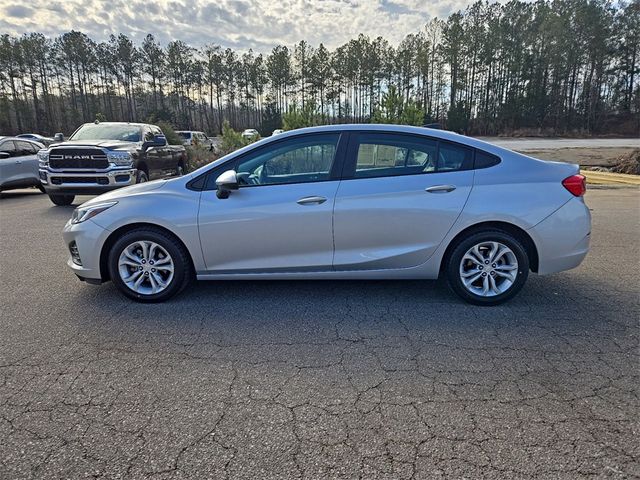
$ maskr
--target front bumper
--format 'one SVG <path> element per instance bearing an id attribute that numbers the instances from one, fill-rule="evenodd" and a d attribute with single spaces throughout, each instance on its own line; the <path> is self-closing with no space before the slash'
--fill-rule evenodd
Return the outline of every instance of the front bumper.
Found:
<path id="1" fill-rule="evenodd" d="M 79 277 L 92 283 L 98 283 L 102 281 L 100 265 L 100 257 L 103 245 L 111 232 L 90 220 L 77 224 L 72 224 L 70 220 L 66 223 L 62 233 L 66 248 L 68 252 L 73 243 L 77 249 L 77 253 L 82 265 L 77 264 L 70 255 L 68 259 L 67 264 L 71 271 Z"/>
<path id="2" fill-rule="evenodd" d="M 116 169 L 112 169 L 101 171 L 93 171 L 89 172 L 84 170 L 77 172 L 69 170 L 57 170 L 49 168 L 39 168 L 39 174 L 40 180 L 42 185 L 48 193 L 63 193 L 84 194 L 101 193 L 118 188 L 136 184 L 137 170 L 132 168 Z"/>

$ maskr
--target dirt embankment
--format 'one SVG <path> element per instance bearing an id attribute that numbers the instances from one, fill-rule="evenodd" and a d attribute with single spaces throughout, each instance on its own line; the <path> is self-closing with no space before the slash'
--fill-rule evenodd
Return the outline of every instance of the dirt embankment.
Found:
<path id="1" fill-rule="evenodd" d="M 612 172 L 617 173 L 640 175 L 640 149 L 636 149 L 628 154 L 621 156 L 618 161 L 611 169 Z"/>
<path id="2" fill-rule="evenodd" d="M 613 167 L 621 158 L 633 153 L 636 149 L 629 147 L 584 148 L 580 147 L 576 148 L 546 149 L 521 151 L 526 155 L 545 160 L 559 161 L 578 164 L 584 167 L 603 167 L 608 168 Z"/>

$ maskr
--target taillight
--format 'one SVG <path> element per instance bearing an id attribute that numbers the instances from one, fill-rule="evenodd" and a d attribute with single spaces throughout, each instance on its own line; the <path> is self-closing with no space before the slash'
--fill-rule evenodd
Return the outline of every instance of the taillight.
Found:
<path id="1" fill-rule="evenodd" d="M 572 195 L 579 197 L 586 193 L 586 180 L 585 176 L 578 174 L 565 178 L 562 182 L 562 184 Z"/>

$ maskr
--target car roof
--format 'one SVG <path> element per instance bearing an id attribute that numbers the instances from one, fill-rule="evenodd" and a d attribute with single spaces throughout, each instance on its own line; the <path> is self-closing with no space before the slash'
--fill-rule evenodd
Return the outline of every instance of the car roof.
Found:
<path id="1" fill-rule="evenodd" d="M 0 136 L 0 141 L 11 140 L 16 140 L 35 144 L 38 146 L 43 146 L 43 144 L 35 140 L 33 140 L 28 138 L 12 136 Z"/>
<path id="2" fill-rule="evenodd" d="M 445 140 L 477 148 L 500 155 L 512 151 L 475 138 L 462 135 L 449 131 L 424 127 L 392 124 L 335 124 L 322 126 L 308 127 L 286 131 L 278 135 L 277 140 L 272 136 L 266 137 L 253 145 L 272 142 L 270 141 L 280 141 L 286 138 L 304 134 L 334 132 L 356 131 L 368 131 L 384 133 L 400 133 L 427 136 L 433 138 Z"/>
<path id="3" fill-rule="evenodd" d="M 106 122 L 87 122 L 82 125 L 103 125 L 101 124 L 110 125 L 120 125 L 124 124 L 139 127 L 152 126 L 156 126 L 152 124 L 151 124 L 132 122 L 108 122 L 104 121 Z"/>

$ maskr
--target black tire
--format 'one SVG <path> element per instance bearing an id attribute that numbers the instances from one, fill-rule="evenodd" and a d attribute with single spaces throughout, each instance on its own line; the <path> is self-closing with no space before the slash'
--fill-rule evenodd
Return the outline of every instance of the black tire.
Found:
<path id="1" fill-rule="evenodd" d="M 184 175 L 185 171 L 184 165 L 181 161 L 177 166 L 176 168 L 176 172 L 175 176 L 177 176 L 179 177 Z"/>
<path id="2" fill-rule="evenodd" d="M 137 172 L 136 179 L 136 184 L 148 182 L 149 180 L 148 176 L 146 172 L 142 170 L 138 170 Z"/>
<path id="3" fill-rule="evenodd" d="M 448 283 L 451 289 L 466 302 L 476 305 L 485 306 L 491 306 L 501 304 L 514 297 L 522 288 L 528 278 L 529 268 L 529 260 L 526 250 L 517 238 L 501 230 L 486 230 L 477 232 L 461 240 L 456 244 L 446 260 L 445 269 Z M 492 296 L 484 296 L 475 294 L 466 288 L 460 276 L 461 263 L 465 254 L 473 247 L 483 242 L 490 242 L 492 241 L 498 242 L 509 248 L 515 256 L 518 264 L 516 278 L 508 289 L 500 294 Z"/>
<path id="4" fill-rule="evenodd" d="M 67 206 L 71 205 L 75 198 L 75 196 L 73 195 L 57 194 L 50 194 L 48 195 L 52 203 L 53 203 L 58 206 Z"/>
<path id="5" fill-rule="evenodd" d="M 177 238 L 167 231 L 158 228 L 146 227 L 136 229 L 126 233 L 116 241 L 109 252 L 108 259 L 108 266 L 110 278 L 118 289 L 126 296 L 136 301 L 144 303 L 153 303 L 165 301 L 177 294 L 186 287 L 193 277 L 191 260 L 187 250 Z M 145 295 L 137 292 L 128 287 L 120 275 L 118 263 L 120 255 L 126 247 L 137 241 L 145 240 L 155 242 L 167 251 L 173 261 L 174 267 L 173 277 L 167 287 L 158 293 Z"/>

